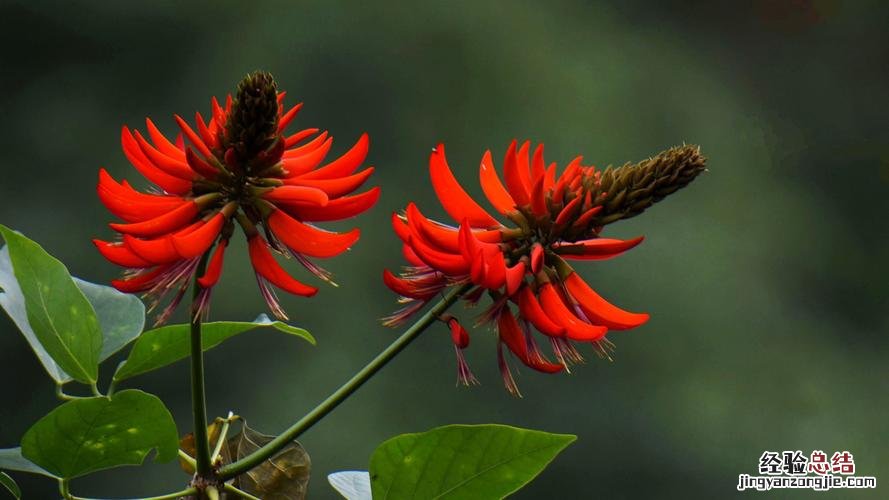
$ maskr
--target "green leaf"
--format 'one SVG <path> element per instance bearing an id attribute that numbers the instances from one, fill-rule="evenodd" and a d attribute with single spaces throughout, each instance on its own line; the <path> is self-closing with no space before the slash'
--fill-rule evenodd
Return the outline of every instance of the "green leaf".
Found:
<path id="1" fill-rule="evenodd" d="M 99 361 L 103 361 L 124 347 L 141 333 L 145 320 L 145 307 L 138 297 L 120 292 L 112 287 L 96 284 L 74 277 L 74 282 L 92 305 L 102 330 L 103 340 Z M 0 251 L 0 290 L 0 307 L 4 308 L 23 334 L 51 377 L 60 384 L 70 381 L 71 377 L 60 368 L 39 342 L 29 324 L 26 311 L 24 297 L 14 275 L 8 249 L 5 245 Z"/>
<path id="2" fill-rule="evenodd" d="M 4 472 L 0 472 L 0 485 L 4 486 L 17 500 L 21 498 L 21 491 L 18 486 L 12 478 Z"/>
<path id="3" fill-rule="evenodd" d="M 415 434 L 404 434 L 388 440 L 378 447 L 371 457 L 370 468 L 373 496 L 374 500 L 409 498 L 446 499 L 502 498 L 516 491 L 536 477 L 562 450 L 575 440 L 576 436 L 550 433 L 501 425 L 450 425 Z"/>
<path id="4" fill-rule="evenodd" d="M 21 448 L 11 448 L 9 449 L 0 449 L 0 469 L 17 471 L 44 475 L 53 478 L 58 477 L 41 468 L 23 457 L 21 452 Z"/>
<path id="5" fill-rule="evenodd" d="M 97 381 L 99 356 L 102 348 L 102 332 L 93 307 L 72 279 L 64 265 L 46 252 L 36 243 L 0 224 L 0 233 L 6 242 L 6 246 L 13 273 L 0 276 L 0 285 L 5 291 L 0 298 L 5 309 L 24 309 L 26 321 L 10 314 L 33 347 L 38 342 L 57 366 L 53 367 L 36 351 L 47 370 L 58 384 L 66 380 L 65 374 L 78 381 L 91 385 Z"/>
<path id="6" fill-rule="evenodd" d="M 112 287 L 93 283 L 74 277 L 74 281 L 92 305 L 100 325 L 103 339 L 99 360 L 103 361 L 120 350 L 139 336 L 143 329 L 145 321 L 145 306 L 136 295 L 123 293 Z"/>
<path id="7" fill-rule="evenodd" d="M 144 332 L 134 344 L 128 358 L 118 369 L 114 376 L 116 382 L 166 366 L 190 355 L 190 324 L 176 324 L 162 327 Z M 263 313 L 252 322 L 235 322 L 227 321 L 203 323 L 202 328 L 202 346 L 205 351 L 238 334 L 255 328 L 268 327 L 302 338 L 314 345 L 315 340 L 308 331 L 277 321 L 272 321 Z"/>
<path id="8" fill-rule="evenodd" d="M 170 461 L 178 456 L 178 433 L 171 414 L 157 397 L 138 390 L 124 390 L 109 397 L 98 397 L 73 400 L 58 407 L 41 419 L 28 430 L 22 439 L 22 450 L 24 457 L 53 474 L 68 479 L 100 470 L 123 465 L 140 465 L 151 450 L 157 448 L 157 461 Z"/>

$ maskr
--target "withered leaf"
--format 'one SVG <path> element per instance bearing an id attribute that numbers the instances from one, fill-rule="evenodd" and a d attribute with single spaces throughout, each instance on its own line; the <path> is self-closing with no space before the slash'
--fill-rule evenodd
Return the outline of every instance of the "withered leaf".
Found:
<path id="1" fill-rule="evenodd" d="M 297 441 L 293 441 L 290 445 L 252 470 L 235 478 L 233 485 L 250 494 L 266 500 L 303 500 L 306 496 L 311 467 L 310 457 L 305 450 Z M 262 434 L 248 427 L 244 421 L 241 432 L 230 437 L 227 441 L 227 455 L 237 460 L 245 457 L 273 439 L 275 437 Z"/>

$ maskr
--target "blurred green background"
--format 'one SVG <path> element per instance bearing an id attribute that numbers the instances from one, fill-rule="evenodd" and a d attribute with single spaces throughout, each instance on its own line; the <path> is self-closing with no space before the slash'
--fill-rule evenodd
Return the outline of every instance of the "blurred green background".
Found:
<path id="1" fill-rule="evenodd" d="M 275 434 L 318 402 L 397 335 L 376 322 L 395 307 L 395 297 L 381 285 L 381 270 L 400 266 L 399 246 L 388 225 L 389 214 L 414 199 L 430 215 L 443 215 L 426 176 L 429 147 L 442 140 L 458 177 L 476 195 L 478 159 L 490 147 L 498 158 L 513 137 L 545 142 L 548 158 L 564 164 L 578 153 L 600 166 L 639 160 L 677 143 L 701 143 L 711 171 L 643 216 L 608 227 L 611 237 L 647 236 L 645 243 L 617 260 L 581 266 L 584 275 L 602 294 L 628 309 L 651 312 L 652 321 L 637 330 L 610 335 L 618 347 L 614 362 L 590 358 L 570 375 L 548 376 L 523 370 L 517 380 L 525 398 L 513 399 L 500 385 L 492 335 L 477 329 L 467 357 L 483 386 L 456 389 L 453 353 L 445 327 L 433 328 L 358 393 L 301 439 L 313 458 L 312 498 L 334 498 L 324 476 L 335 470 L 365 468 L 374 446 L 390 436 L 450 423 L 498 422 L 578 435 L 579 440 L 517 498 L 727 498 L 735 496 L 738 473 L 757 474 L 758 457 L 766 450 L 850 450 L 860 475 L 878 476 L 877 491 L 834 491 L 825 498 L 886 498 L 887 466 L 889 251 L 889 126 L 889 9 L 883 1 L 593 2 L 36 2 L 1 0 L 0 5 L 0 200 L 0 221 L 38 241 L 82 278 L 105 283 L 119 271 L 99 257 L 89 239 L 111 237 L 110 218 L 93 193 L 99 167 L 144 186 L 119 149 L 120 125 L 141 127 L 148 114 L 167 132 L 175 131 L 172 114 L 209 110 L 209 97 L 229 92 L 246 72 L 260 68 L 273 72 L 290 97 L 307 103 L 294 126 L 330 129 L 341 153 L 365 130 L 373 139 L 369 158 L 384 193 L 375 209 L 354 221 L 364 233 L 352 252 L 326 263 L 342 283 L 310 300 L 282 297 L 295 323 L 316 333 L 318 347 L 268 332 L 249 332 L 208 354 L 210 414 L 240 413 L 258 430 Z M 6 316 L 0 317 L 0 374 L 6 381 L 0 411 L 0 447 L 15 445 L 29 425 L 56 405 L 50 381 Z M 152 464 L 75 479 L 72 490 L 82 496 L 120 497 L 171 492 L 188 481 L 175 464 Z M 212 307 L 215 319 L 251 319 L 264 310 L 239 239 Z M 187 363 L 135 379 L 132 384 L 163 397 L 185 433 L 190 427 Z M 28 498 L 55 498 L 56 484 L 16 473 Z M 803 498 L 815 493 L 784 491 L 770 497 Z"/>

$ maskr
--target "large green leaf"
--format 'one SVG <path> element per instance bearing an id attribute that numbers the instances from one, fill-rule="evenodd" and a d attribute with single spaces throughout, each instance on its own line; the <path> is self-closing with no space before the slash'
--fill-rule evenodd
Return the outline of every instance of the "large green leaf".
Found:
<path id="1" fill-rule="evenodd" d="M 0 471 L 0 485 L 4 486 L 17 500 L 21 498 L 21 492 L 18 486 L 12 478 L 8 475 Z"/>
<path id="2" fill-rule="evenodd" d="M 190 355 L 190 324 L 176 324 L 162 327 L 144 332 L 135 343 L 127 359 L 118 369 L 114 376 L 115 380 L 119 381 L 169 365 Z M 202 327 L 202 346 L 205 351 L 238 334 L 255 328 L 268 327 L 305 339 L 314 345 L 315 341 L 308 331 L 277 321 L 272 321 L 263 313 L 254 322 L 235 322 L 227 321 L 204 323 Z"/>
<path id="3" fill-rule="evenodd" d="M 23 457 L 21 452 L 21 448 L 12 448 L 8 449 L 0 449 L 0 470 L 10 470 L 44 475 L 53 478 L 57 477 Z"/>
<path id="4" fill-rule="evenodd" d="M 37 353 L 50 375 L 59 383 L 66 380 L 65 374 L 78 381 L 89 384 L 97 381 L 99 357 L 102 349 L 102 332 L 93 307 L 72 279 L 64 265 L 46 252 L 36 243 L 0 224 L 0 234 L 5 240 L 12 272 L 1 277 L 0 285 L 5 291 L 0 298 L 7 311 L 24 309 L 24 319 L 12 311 L 10 315 L 28 339 L 32 346 L 38 343 L 56 366 L 50 365 L 39 350 Z"/>
<path id="5" fill-rule="evenodd" d="M 432 499 L 491 499 L 502 498 L 516 491 L 536 477 L 562 450 L 575 440 L 576 436 L 550 433 L 501 425 L 453 425 L 441 427 L 422 433 L 401 435 L 384 442 L 371 456 L 370 468 L 373 496 L 374 500 L 413 498 Z"/>
<path id="6" fill-rule="evenodd" d="M 178 456 L 178 432 L 170 412 L 157 397 L 138 390 L 124 390 L 109 397 L 95 397 L 69 401 L 55 409 L 32 426 L 22 438 L 22 450 L 24 457 L 51 473 L 64 478 L 72 478 L 100 470 L 123 465 L 140 465 L 150 451 L 157 448 L 157 461 L 170 461 Z"/>
<path id="7" fill-rule="evenodd" d="M 101 362 L 120 350 L 139 336 L 143 329 L 145 321 L 145 307 L 141 300 L 135 295 L 123 293 L 112 287 L 93 283 L 74 277 L 74 281 L 92 305 L 96 314 L 101 328 L 103 339 L 102 347 L 99 358 Z"/>

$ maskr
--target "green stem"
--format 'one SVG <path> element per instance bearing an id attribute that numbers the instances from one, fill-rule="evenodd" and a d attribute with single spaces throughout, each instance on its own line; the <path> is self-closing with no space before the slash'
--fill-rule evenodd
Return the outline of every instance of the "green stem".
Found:
<path id="1" fill-rule="evenodd" d="M 210 458 L 211 462 L 215 464 L 220 454 L 227 437 L 227 433 L 229 429 L 231 422 L 234 417 L 233 413 L 230 411 L 227 417 L 223 422 L 221 429 L 214 448 Z"/>
<path id="2" fill-rule="evenodd" d="M 349 380 L 311 411 L 273 440 L 244 458 L 220 469 L 219 478 L 224 481 L 249 471 L 281 450 L 333 410 L 367 381 L 417 337 L 468 290 L 473 285 L 464 285 L 454 288 L 410 327 L 404 333 Z"/>
<path id="3" fill-rule="evenodd" d="M 164 495 L 151 497 L 144 497 L 137 500 L 172 500 L 177 499 L 181 497 L 186 497 L 193 494 L 197 493 L 197 488 L 192 487 L 180 491 Z M 69 494 L 68 499 L 73 500 L 95 500 L 90 498 L 80 497 L 74 496 Z"/>
<path id="4" fill-rule="evenodd" d="M 197 279 L 204 274 L 209 254 L 209 250 L 202 258 L 196 271 L 193 287 L 190 342 L 191 346 L 191 377 L 193 420 L 193 432 L 195 444 L 196 476 L 205 478 L 211 471 L 210 453 L 207 429 L 207 419 L 201 327 L 202 319 L 195 311 L 195 307 L 201 288 Z"/>
<path id="5" fill-rule="evenodd" d="M 262 500 L 258 497 L 256 497 L 244 491 L 237 488 L 230 484 L 226 483 L 224 486 L 225 491 L 231 492 L 239 496 L 244 499 L 249 500 Z"/>

